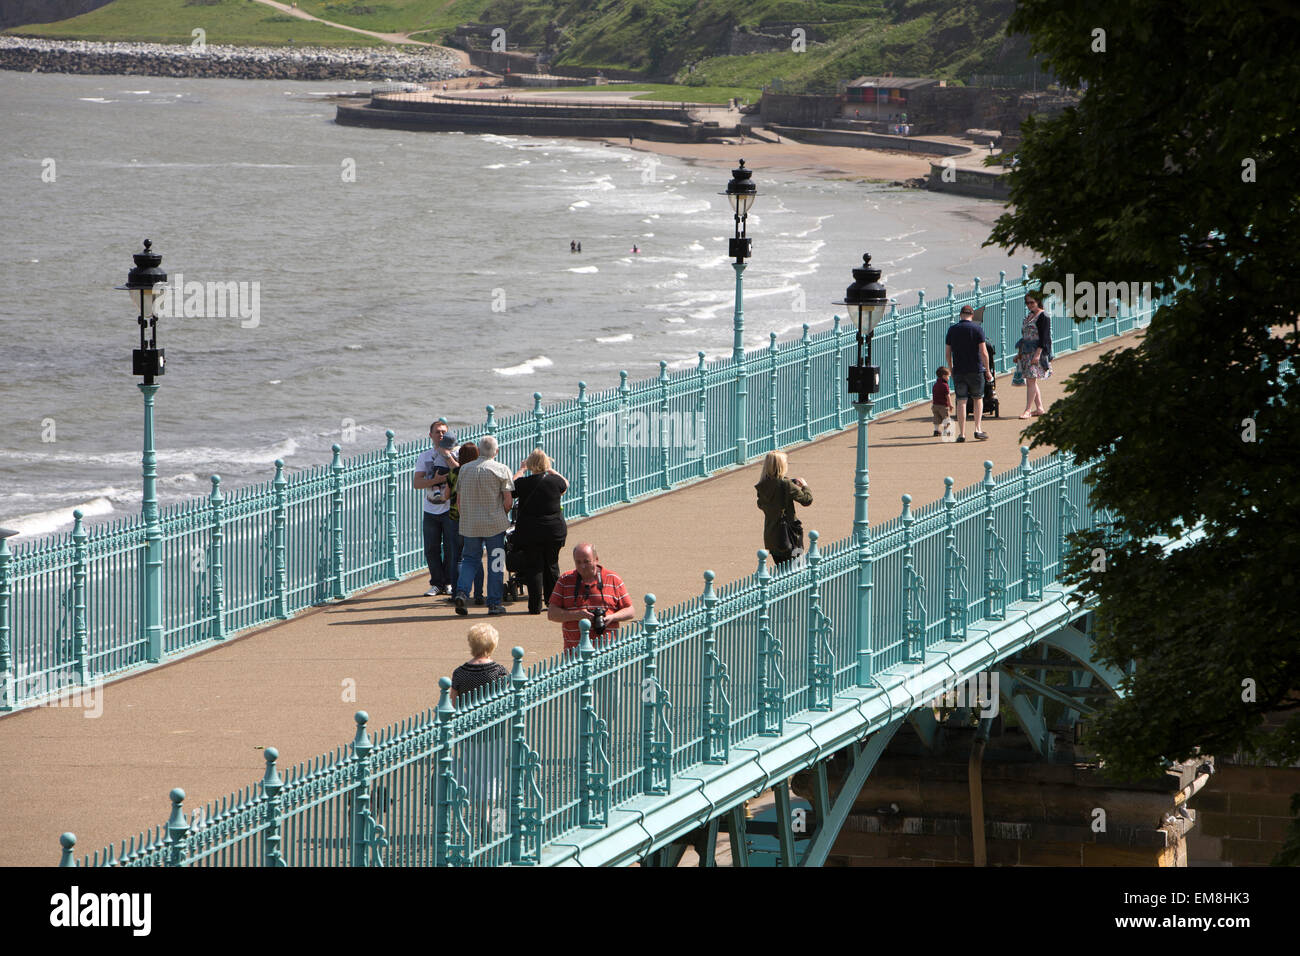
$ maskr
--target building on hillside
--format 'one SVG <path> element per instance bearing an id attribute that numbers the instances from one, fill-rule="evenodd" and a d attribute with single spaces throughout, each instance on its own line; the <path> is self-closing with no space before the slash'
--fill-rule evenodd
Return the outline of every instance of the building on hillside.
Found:
<path id="1" fill-rule="evenodd" d="M 848 82 L 845 87 L 845 101 L 842 114 L 845 118 L 867 120 L 877 122 L 908 122 L 901 116 L 908 112 L 908 106 L 914 92 L 923 89 L 946 86 L 946 81 L 930 78 L 885 76 L 862 76 Z"/>

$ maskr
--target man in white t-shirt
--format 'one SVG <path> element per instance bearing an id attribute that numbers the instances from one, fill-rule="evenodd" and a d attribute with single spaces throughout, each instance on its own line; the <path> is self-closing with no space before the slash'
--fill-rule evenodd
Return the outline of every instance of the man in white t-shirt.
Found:
<path id="1" fill-rule="evenodd" d="M 452 594 L 459 557 L 457 525 L 450 515 L 450 504 L 447 498 L 447 476 L 455 464 L 454 437 L 450 447 L 444 447 L 448 433 L 448 424 L 441 418 L 430 426 L 429 435 L 434 444 L 417 458 L 412 481 L 412 488 L 423 490 L 423 536 L 430 586 L 424 596 Z"/>

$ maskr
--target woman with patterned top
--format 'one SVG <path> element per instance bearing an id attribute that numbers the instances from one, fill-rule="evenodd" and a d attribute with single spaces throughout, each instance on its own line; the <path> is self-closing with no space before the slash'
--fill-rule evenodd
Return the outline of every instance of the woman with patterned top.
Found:
<path id="1" fill-rule="evenodd" d="M 491 659 L 499 641 L 499 635 L 495 627 L 484 622 L 470 627 L 467 639 L 472 658 L 453 672 L 450 699 L 454 702 L 460 695 L 474 691 L 508 676 L 507 668 Z"/>
<path id="2" fill-rule="evenodd" d="M 1024 300 L 1027 310 L 1018 347 L 1016 362 L 1026 387 L 1026 407 L 1020 418 L 1025 419 L 1042 415 L 1044 411 L 1039 382 L 1050 377 L 1051 339 L 1051 319 L 1043 309 L 1041 298 L 1034 294 L 1027 294 Z"/>

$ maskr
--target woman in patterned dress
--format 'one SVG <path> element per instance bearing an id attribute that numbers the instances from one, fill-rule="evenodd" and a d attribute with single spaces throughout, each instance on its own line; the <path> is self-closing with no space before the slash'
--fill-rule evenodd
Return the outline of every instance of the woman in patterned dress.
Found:
<path id="1" fill-rule="evenodd" d="M 1034 294 L 1027 294 L 1024 301 L 1028 311 L 1023 326 L 1016 362 L 1026 386 L 1026 409 L 1018 418 L 1027 419 L 1045 413 L 1038 381 L 1050 377 L 1051 333 L 1050 316 L 1043 310 L 1041 298 Z"/>

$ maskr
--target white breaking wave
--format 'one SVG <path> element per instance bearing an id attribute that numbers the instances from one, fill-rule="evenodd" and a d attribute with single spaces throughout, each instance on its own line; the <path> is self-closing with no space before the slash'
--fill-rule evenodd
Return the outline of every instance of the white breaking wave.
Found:
<path id="1" fill-rule="evenodd" d="M 159 467 L 172 469 L 186 466 L 204 468 L 217 463 L 254 464 L 267 464 L 296 454 L 299 445 L 293 438 L 287 438 L 273 445 L 256 448 L 226 448 L 198 447 L 176 450 L 159 449 L 156 454 Z M 21 452 L 0 450 L 0 459 L 24 462 L 60 463 L 125 467 L 139 466 L 141 455 L 139 451 L 92 454 L 47 451 L 35 452 Z"/>
<path id="2" fill-rule="evenodd" d="M 107 498 L 99 497 L 73 507 L 41 512 L 6 520 L 7 524 L 21 535 L 31 537 L 49 534 L 65 528 L 71 528 L 74 520 L 72 513 L 75 508 L 79 508 L 85 517 L 95 517 L 113 513 L 114 507 Z"/>
<path id="3" fill-rule="evenodd" d="M 597 267 L 593 266 L 586 266 L 582 267 L 577 267 L 566 270 L 567 272 L 582 274 L 589 274 L 596 273 L 599 271 Z"/>
<path id="4" fill-rule="evenodd" d="M 549 367 L 554 364 L 552 360 L 545 356 L 537 356 L 518 365 L 506 368 L 497 368 L 493 370 L 496 374 L 508 376 L 534 374 L 536 369 Z"/>
<path id="5" fill-rule="evenodd" d="M 607 337 L 596 337 L 595 341 L 599 343 L 608 344 L 625 342 L 633 340 L 634 336 L 632 333 L 626 333 Z"/>

